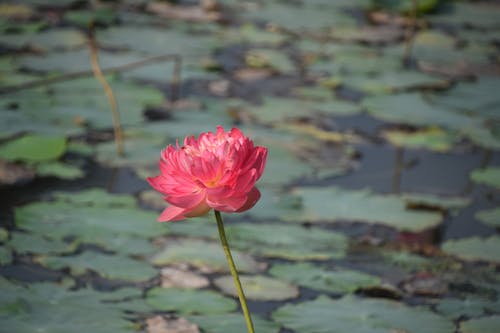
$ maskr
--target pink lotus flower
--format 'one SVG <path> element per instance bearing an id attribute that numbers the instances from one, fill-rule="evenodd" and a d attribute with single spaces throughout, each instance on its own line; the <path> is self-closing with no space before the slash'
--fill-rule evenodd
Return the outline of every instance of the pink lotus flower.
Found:
<path id="1" fill-rule="evenodd" d="M 193 136 L 185 138 L 183 147 L 169 145 L 161 154 L 159 165 L 161 173 L 158 177 L 148 178 L 148 182 L 156 190 L 165 195 L 164 200 L 171 204 L 162 213 L 158 218 L 160 222 L 181 220 L 186 218 L 204 215 L 212 208 L 224 212 L 243 212 L 253 207 L 260 197 L 260 192 L 255 186 L 256 181 L 261 177 L 266 163 L 267 148 L 259 146 L 255 147 L 252 141 L 238 129 L 234 128 L 227 132 L 219 125 L 215 134 L 211 132 L 202 133 L 197 139 Z"/>

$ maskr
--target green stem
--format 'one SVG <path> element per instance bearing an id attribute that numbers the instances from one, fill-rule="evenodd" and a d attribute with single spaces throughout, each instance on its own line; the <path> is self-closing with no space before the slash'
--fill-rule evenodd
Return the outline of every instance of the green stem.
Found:
<path id="1" fill-rule="evenodd" d="M 241 284 L 238 273 L 235 266 L 229 247 L 226 237 L 225 233 L 224 228 L 222 217 L 220 211 L 214 210 L 217 223 L 220 240 L 227 259 L 230 270 L 232 276 L 234 281 L 246 323 L 248 332 L 250 333 L 254 333 L 254 329 L 252 321 L 247 305 L 246 300 Z"/>

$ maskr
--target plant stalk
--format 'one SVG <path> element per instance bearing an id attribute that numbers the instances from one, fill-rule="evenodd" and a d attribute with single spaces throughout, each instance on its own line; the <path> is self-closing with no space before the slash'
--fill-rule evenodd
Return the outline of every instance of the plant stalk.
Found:
<path id="1" fill-rule="evenodd" d="M 248 333 L 254 333 L 254 329 L 253 324 L 250 313 L 247 306 L 246 300 L 241 284 L 238 273 L 235 266 L 229 247 L 226 237 L 222 218 L 221 214 L 218 210 L 214 210 L 220 239 L 230 270 L 232 276 L 235 284 L 239 299 L 245 319 L 247 327 Z"/>

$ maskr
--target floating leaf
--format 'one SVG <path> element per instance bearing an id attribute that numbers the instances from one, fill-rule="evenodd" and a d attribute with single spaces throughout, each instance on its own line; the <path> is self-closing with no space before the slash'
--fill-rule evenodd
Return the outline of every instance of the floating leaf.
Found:
<path id="1" fill-rule="evenodd" d="M 453 322 L 435 314 L 429 310 L 419 307 L 409 307 L 398 302 L 380 299 L 362 299 L 351 296 L 347 296 L 336 300 L 321 295 L 316 300 L 290 305 L 286 305 L 273 312 L 272 318 L 298 333 L 315 333 L 320 332 L 343 333 L 357 332 L 362 333 L 386 333 L 392 331 L 398 331 L 412 333 L 451 333 L 455 331 L 455 326 Z"/>
<path id="2" fill-rule="evenodd" d="M 492 300 L 475 296 L 470 296 L 462 300 L 458 299 L 443 299 L 437 304 L 436 309 L 438 312 L 443 314 L 450 318 L 454 319 L 458 319 L 462 317 L 468 317 L 468 318 L 481 316 L 487 313 L 500 313 L 500 303 L 492 301 Z"/>
<path id="3" fill-rule="evenodd" d="M 279 278 L 301 286 L 316 290 L 337 293 L 346 293 L 353 292 L 360 288 L 371 287 L 381 284 L 379 277 L 353 270 L 340 268 L 333 270 L 329 270 L 307 263 L 300 263 L 298 264 L 279 264 L 273 265 L 269 272 L 274 276 Z"/>
<path id="4" fill-rule="evenodd" d="M 284 218 L 296 221 L 309 221 L 313 222 L 328 221 L 332 222 L 340 220 L 356 221 L 368 223 L 374 223 L 386 225 L 397 229 L 416 232 L 435 227 L 441 223 L 442 219 L 441 214 L 435 212 L 423 211 L 408 209 L 405 200 L 398 196 L 392 195 L 381 195 L 375 194 L 367 190 L 344 190 L 333 187 L 329 188 L 311 187 L 300 187 L 295 189 L 294 193 L 302 198 L 302 209 L 296 212 L 291 212 Z M 328 201 L 328 205 L 323 204 Z"/>
<path id="5" fill-rule="evenodd" d="M 227 313 L 229 314 L 214 314 L 203 316 L 188 316 L 189 320 L 199 325 L 205 333 L 218 333 L 222 332 L 241 333 L 246 333 L 247 331 L 243 315 L 239 314 Z M 252 315 L 252 320 L 254 325 L 255 331 L 263 333 L 278 333 L 280 330 L 280 326 L 272 321 L 266 320 L 256 315 Z"/>
<path id="6" fill-rule="evenodd" d="M 188 263 L 201 269 L 206 269 L 217 272 L 227 272 L 228 269 L 225 255 L 219 243 L 214 241 L 208 241 L 193 239 L 180 239 L 178 240 L 169 240 L 164 248 L 151 258 L 151 262 L 156 265 L 162 265 L 180 263 Z M 238 264 L 238 270 L 241 272 L 259 272 L 263 266 L 250 256 L 244 253 L 237 251 L 232 251 L 234 259 Z"/>
<path id="7" fill-rule="evenodd" d="M 80 167 L 58 162 L 53 162 L 51 163 L 44 163 L 37 165 L 36 170 L 37 175 L 43 177 L 55 177 L 63 179 L 75 179 L 84 177 L 84 173 Z"/>
<path id="8" fill-rule="evenodd" d="M 47 254 L 66 253 L 71 252 L 76 249 L 76 243 L 70 243 L 66 242 L 56 239 L 50 239 L 50 237 L 45 237 L 42 235 L 34 235 L 26 233 L 14 232 L 11 234 L 11 238 L 8 243 L 17 253 L 22 254 L 28 253 L 37 254 Z"/>
<path id="9" fill-rule="evenodd" d="M 68 291 L 63 286 L 47 283 L 32 283 L 25 287 L 19 286 L 2 279 L 0 283 L 2 290 L 0 297 L 0 316 L 2 323 L 2 329 L 12 332 L 39 332 L 67 333 L 68 329 L 76 333 L 92 332 L 99 333 L 128 332 L 136 332 L 135 325 L 131 322 L 125 319 L 125 312 L 121 308 L 134 311 L 140 302 L 129 299 L 122 302 L 123 297 L 116 297 L 124 294 L 120 290 L 113 292 L 97 292 L 90 289 L 81 289 L 74 291 Z M 112 302 L 105 302 L 109 300 L 115 300 Z"/>
<path id="10" fill-rule="evenodd" d="M 291 284 L 272 278 L 264 276 L 258 275 L 256 276 L 240 276 L 240 280 L 247 299 L 263 301 L 281 301 L 294 298 L 299 295 L 299 291 L 297 287 Z M 214 280 L 214 284 L 225 293 L 237 297 L 238 295 L 232 276 L 229 275 L 220 277 Z"/>
<path id="11" fill-rule="evenodd" d="M 213 39 L 209 37 L 185 33 L 171 29 L 169 30 L 158 28 L 139 26 L 121 26 L 97 31 L 97 38 L 100 44 L 107 47 L 123 48 L 150 55 L 173 54 L 178 54 L 190 57 L 203 55 L 207 55 L 212 47 L 217 45 Z"/>
<path id="12" fill-rule="evenodd" d="M 457 141 L 458 137 L 437 127 L 430 127 L 414 132 L 410 132 L 398 130 L 390 130 L 384 131 L 382 135 L 392 144 L 396 146 L 415 149 L 422 148 L 440 152 L 446 152 L 450 150 Z"/>
<path id="13" fill-rule="evenodd" d="M 444 87 L 448 86 L 448 82 L 442 78 L 414 71 L 403 71 L 385 71 L 376 76 L 364 77 L 366 76 L 348 76 L 342 79 L 343 84 L 364 92 L 371 94 L 381 94 L 423 87 Z"/>
<path id="14" fill-rule="evenodd" d="M 283 43 L 287 38 L 287 36 L 278 32 L 269 31 L 260 29 L 254 25 L 248 23 L 243 25 L 237 29 L 232 29 L 230 28 L 220 32 L 220 36 L 223 42 L 236 43 L 243 43 L 262 44 L 271 45 L 275 46 Z"/>
<path id="15" fill-rule="evenodd" d="M 482 169 L 478 169 L 474 170 L 471 174 L 471 179 L 475 182 L 484 184 L 495 187 L 496 188 L 500 188 L 500 167 L 487 167 L 489 168 Z"/>
<path id="16" fill-rule="evenodd" d="M 63 137 L 32 135 L 26 135 L 8 142 L 0 146 L 0 158 L 11 161 L 37 162 L 54 160 L 59 158 L 64 154 L 66 147 L 66 139 Z"/>
<path id="17" fill-rule="evenodd" d="M 353 25 L 355 22 L 354 18 L 343 12 L 339 9 L 334 7 L 326 7 L 318 5 L 310 5 L 296 6 L 289 4 L 266 2 L 263 7 L 246 13 L 245 18 L 255 19 L 283 27 L 295 31 L 324 29 L 329 27 L 343 25 Z"/>
<path id="18" fill-rule="evenodd" d="M 285 258 L 291 260 L 306 260 L 308 259 L 321 260 L 344 257 L 348 244 L 348 238 L 342 234 L 326 230 L 314 228 L 306 228 L 301 226 L 280 224 L 276 223 L 270 224 L 239 223 L 241 224 L 232 225 L 227 227 L 227 233 L 232 246 L 259 255 L 271 257 Z"/>
<path id="19" fill-rule="evenodd" d="M 12 251 L 8 248 L 2 245 L 0 245 L 0 265 L 6 265 L 11 263 L 13 258 L 12 255 Z"/>
<path id="20" fill-rule="evenodd" d="M 270 49 L 252 49 L 246 54 L 245 58 L 246 64 L 251 67 L 258 68 L 262 68 L 264 67 L 271 68 L 279 72 L 284 73 L 290 72 L 294 70 L 294 66 L 293 64 L 286 54 L 282 51 Z"/>
<path id="21" fill-rule="evenodd" d="M 475 214 L 475 218 L 488 225 L 494 227 L 500 227 L 500 208 L 495 208 L 497 209 L 484 210 L 480 211 Z"/>
<path id="22" fill-rule="evenodd" d="M 449 240 L 443 243 L 442 248 L 446 253 L 459 257 L 461 259 L 469 261 L 487 261 L 496 263 L 500 263 L 500 237 L 495 235 L 485 238 L 473 237 L 454 240 Z"/>
<path id="23" fill-rule="evenodd" d="M 473 319 L 466 321 L 461 322 L 459 329 L 460 333 L 496 333 L 500 325 L 500 314 L 495 316 L 488 317 L 477 319 Z"/>
<path id="24" fill-rule="evenodd" d="M 69 49 L 79 47 L 85 45 L 85 36 L 78 30 L 71 28 L 59 28 L 57 29 L 51 29 L 32 34 L 27 33 L 21 34 L 5 34 L 0 37 L 0 43 L 12 49 L 20 49 L 24 47 L 32 47 L 36 49 L 48 50 L 53 49 Z"/>
<path id="25" fill-rule="evenodd" d="M 148 280 L 156 276 L 159 272 L 146 262 L 119 255 L 108 255 L 95 252 L 86 251 L 81 254 L 74 256 L 55 257 L 43 256 L 36 259 L 40 264 L 53 269 L 61 269 L 69 266 L 72 275 L 79 275 L 83 274 L 88 270 L 94 271 L 104 278 L 121 280 L 126 281 L 139 282 Z"/>
<path id="26" fill-rule="evenodd" d="M 236 302 L 232 299 L 223 296 L 213 291 L 207 290 L 177 289 L 175 288 L 154 288 L 149 290 L 146 297 L 146 302 L 151 306 L 156 309 L 164 311 L 175 311 L 182 314 L 213 314 L 231 312 L 237 308 Z"/>

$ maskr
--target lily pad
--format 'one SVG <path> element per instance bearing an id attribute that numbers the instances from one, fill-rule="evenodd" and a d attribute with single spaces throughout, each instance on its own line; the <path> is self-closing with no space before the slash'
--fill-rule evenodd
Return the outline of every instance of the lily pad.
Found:
<path id="1" fill-rule="evenodd" d="M 178 289 L 174 288 L 153 288 L 147 292 L 146 301 L 150 306 L 156 309 L 164 311 L 175 311 L 182 314 L 214 314 L 230 312 L 237 308 L 237 303 L 232 299 L 223 296 L 213 291 L 207 290 Z"/>
<path id="2" fill-rule="evenodd" d="M 122 292 L 99 292 L 89 289 L 81 289 L 74 291 L 69 291 L 63 286 L 47 283 L 33 283 L 24 287 L 2 280 L 0 284 L 3 290 L 0 296 L 0 316 L 2 323 L 2 329 L 14 332 L 32 332 L 41 331 L 57 333 L 65 333 L 69 331 L 80 333 L 91 331 L 98 333 L 129 332 L 136 332 L 135 326 L 132 322 L 125 319 L 125 311 L 121 307 L 133 311 L 139 302 L 129 299 L 123 302 L 122 297 L 114 298 Z M 105 302 L 113 298 L 115 302 Z"/>
<path id="3" fill-rule="evenodd" d="M 314 228 L 307 228 L 295 225 L 288 225 L 276 223 L 268 224 L 240 223 L 242 224 L 231 225 L 227 227 L 227 235 L 232 245 L 239 249 L 247 251 L 251 253 L 264 256 L 282 258 L 292 260 L 323 260 L 343 257 L 348 246 L 348 238 L 342 234 L 331 231 Z"/>
<path id="4" fill-rule="evenodd" d="M 475 296 L 470 296 L 462 300 L 458 299 L 443 299 L 437 304 L 436 309 L 438 312 L 443 314 L 450 318 L 454 319 L 458 319 L 464 316 L 470 318 L 476 317 L 484 315 L 488 313 L 500 313 L 500 304 L 498 301 L 496 302 L 490 299 L 482 298 Z"/>
<path id="5" fill-rule="evenodd" d="M 34 235 L 26 233 L 12 232 L 11 234 L 11 238 L 8 243 L 17 253 L 22 254 L 28 253 L 37 254 L 51 254 L 66 253 L 71 252 L 76 249 L 76 243 L 70 243 L 59 240 L 50 239 L 49 237 L 45 237 L 42 235 Z"/>
<path id="6" fill-rule="evenodd" d="M 84 274 L 88 270 L 94 271 L 104 278 L 135 282 L 139 282 L 149 280 L 157 275 L 158 271 L 145 261 L 141 261 L 124 256 L 116 255 L 110 255 L 94 252 L 87 251 L 75 256 L 66 256 L 62 257 L 50 256 L 42 256 L 35 259 L 42 265 L 52 269 L 61 269 L 66 267 L 70 268 L 71 274 L 76 275 Z"/>
<path id="7" fill-rule="evenodd" d="M 484 184 L 495 187 L 496 188 L 500 188 L 500 167 L 487 167 L 489 168 L 481 169 L 477 169 L 472 172 L 470 176 L 473 181 L 479 183 Z"/>
<path id="8" fill-rule="evenodd" d="M 244 14 L 246 19 L 254 19 L 265 22 L 298 32 L 303 30 L 310 31 L 324 29 L 334 26 L 345 25 L 354 25 L 355 21 L 353 17 L 343 12 L 338 8 L 304 3 L 304 5 L 300 6 L 282 3 L 266 2 L 262 8 L 257 8 Z"/>
<path id="9" fill-rule="evenodd" d="M 299 187 L 293 192 L 302 198 L 302 208 L 294 213 L 292 211 L 284 218 L 295 221 L 305 221 L 318 222 L 322 221 L 333 222 L 340 220 L 357 221 L 367 223 L 372 223 L 381 224 L 401 230 L 416 232 L 435 227 L 441 223 L 442 217 L 440 213 L 425 211 L 413 210 L 408 208 L 404 199 L 398 196 L 392 195 L 383 195 L 375 194 L 368 190 L 344 190 L 333 187 L 329 188 L 311 187 Z M 328 201 L 328 205 L 323 204 Z"/>
<path id="10" fill-rule="evenodd" d="M 401 91 L 423 87 L 446 87 L 449 83 L 442 78 L 414 71 L 385 71 L 376 76 L 364 77 L 366 76 L 349 76 L 342 79 L 343 84 L 364 92 L 371 94 L 379 94 L 390 93 L 396 91 Z"/>
<path id="11" fill-rule="evenodd" d="M 214 314 L 202 316 L 201 315 L 195 316 L 188 316 L 189 320 L 197 324 L 206 333 L 218 333 L 222 332 L 241 333 L 246 333 L 247 331 L 243 315 L 239 314 L 227 313 L 229 314 Z M 280 330 L 280 326 L 274 322 L 261 318 L 260 316 L 252 315 L 252 320 L 256 332 L 267 333 L 278 333 Z"/>
<path id="12" fill-rule="evenodd" d="M 100 44 L 107 47 L 122 48 L 149 55 L 174 54 L 178 54 L 189 57 L 204 55 L 209 55 L 209 50 L 218 45 L 212 37 L 185 33 L 170 29 L 170 30 L 159 28 L 140 26 L 121 26 L 97 31 L 97 38 Z"/>
<path id="13" fill-rule="evenodd" d="M 0 146 L 0 158 L 10 161 L 38 162 L 54 160 L 57 159 L 63 155 L 66 149 L 66 139 L 63 137 L 34 135 L 26 135 L 8 142 Z"/>
<path id="14" fill-rule="evenodd" d="M 454 240 L 449 240 L 443 243 L 442 248 L 448 254 L 459 257 L 461 259 L 468 261 L 486 261 L 496 263 L 500 263 L 500 237 L 495 235 L 486 238 L 472 237 Z"/>
<path id="15" fill-rule="evenodd" d="M 273 312 L 272 318 L 298 333 L 315 333 L 319 332 L 340 333 L 356 332 L 361 333 L 386 333 L 392 331 L 399 331 L 411 333 L 451 333 L 455 331 L 455 325 L 449 320 L 421 307 L 409 307 L 401 303 L 382 299 L 361 299 L 350 295 L 336 300 L 320 295 L 316 300 L 290 305 L 286 305 Z"/>
<path id="16" fill-rule="evenodd" d="M 71 28 L 61 28 L 57 29 L 52 29 L 32 34 L 27 33 L 21 34 L 3 34 L 0 38 L 0 44 L 12 49 L 20 49 L 24 47 L 30 47 L 41 50 L 62 49 L 69 49 L 79 47 L 85 45 L 85 36 L 78 30 Z"/>
<path id="17" fill-rule="evenodd" d="M 353 270 L 340 268 L 333 270 L 329 270 L 307 263 L 301 263 L 297 264 L 279 264 L 273 265 L 269 272 L 272 275 L 298 285 L 312 289 L 321 291 L 325 291 L 335 293 L 348 293 L 353 292 L 360 288 L 378 286 L 381 282 L 380 278 L 369 274 Z"/>
<path id="18" fill-rule="evenodd" d="M 144 211 L 131 204 L 133 200 L 131 196 L 117 195 L 115 199 L 112 194 L 106 194 L 102 191 L 93 189 L 80 193 L 56 193 L 54 202 L 38 202 L 16 208 L 16 227 L 43 237 L 50 235 L 51 240 L 73 239 L 77 244 L 95 244 L 109 250 L 129 254 L 141 254 L 154 252 L 154 247 L 146 239 L 168 233 L 167 225 L 156 223 L 156 213 Z"/>
<path id="19" fill-rule="evenodd" d="M 475 218 L 488 225 L 496 228 L 500 227 L 500 208 L 495 208 L 497 209 L 484 210 L 480 211 L 475 214 Z"/>
<path id="20" fill-rule="evenodd" d="M 497 316 L 485 317 L 486 318 L 473 319 L 466 321 L 461 322 L 459 329 L 460 333 L 493 333 L 497 332 L 500 325 L 500 317 L 498 314 Z"/>
<path id="21" fill-rule="evenodd" d="M 248 66 L 255 68 L 271 68 L 277 71 L 282 73 L 286 73 L 290 72 L 294 70 L 294 65 L 288 57 L 284 51 L 277 50 L 271 49 L 252 49 L 245 55 L 245 60 Z"/>
<path id="22" fill-rule="evenodd" d="M 84 177 L 84 172 L 80 167 L 68 164 L 57 162 L 53 162 L 51 163 L 44 163 L 37 165 L 36 170 L 36 175 L 43 177 L 55 177 L 63 179 L 75 179 Z"/>
<path id="23" fill-rule="evenodd" d="M 259 28 L 252 24 L 247 23 L 236 29 L 226 29 L 225 31 L 221 31 L 220 36 L 223 42 L 236 43 L 247 43 L 269 45 L 276 46 L 281 44 L 288 39 L 286 35 L 276 32 L 259 29 Z"/>
<path id="24" fill-rule="evenodd" d="M 240 276 L 240 280 L 247 299 L 263 301 L 281 301 L 295 298 L 299 295 L 299 291 L 297 287 L 291 284 L 276 279 L 258 275 L 256 276 Z M 214 280 L 214 284 L 225 293 L 237 297 L 238 295 L 232 276 L 229 275 L 220 277 Z"/>
<path id="25" fill-rule="evenodd" d="M 186 239 L 172 240 L 168 241 L 165 247 L 151 258 L 151 262 L 156 265 L 162 265 L 180 263 L 188 263 L 198 268 L 216 272 L 228 272 L 228 268 L 226 258 L 219 242 L 194 239 Z M 231 250 L 232 254 L 239 272 L 257 272 L 263 269 L 262 264 L 260 264 L 251 256 L 239 251 Z"/>
<path id="26" fill-rule="evenodd" d="M 414 132 L 410 132 L 398 130 L 390 130 L 384 131 L 382 135 L 392 144 L 399 147 L 403 147 L 413 149 L 428 149 L 432 151 L 442 152 L 446 152 L 452 149 L 454 145 L 458 140 L 457 136 L 452 134 L 437 127 L 428 127 Z"/>
<path id="27" fill-rule="evenodd" d="M 0 265 L 6 265 L 11 263 L 13 258 L 11 250 L 3 245 L 0 245 Z"/>

